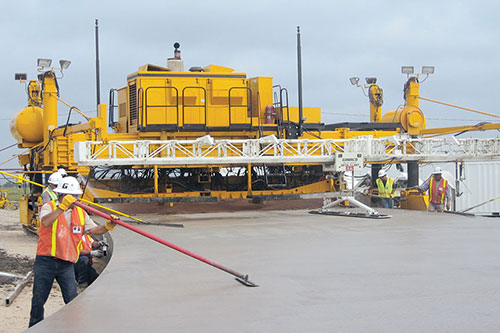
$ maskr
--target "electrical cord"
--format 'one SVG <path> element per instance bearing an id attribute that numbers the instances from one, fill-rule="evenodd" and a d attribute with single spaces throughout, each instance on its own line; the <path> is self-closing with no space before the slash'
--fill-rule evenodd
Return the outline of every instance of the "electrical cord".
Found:
<path id="1" fill-rule="evenodd" d="M 0 152 L 6 150 L 15 146 L 17 146 L 17 143 L 15 143 L 13 144 L 8 146 L 1 149 L 0 148 Z"/>

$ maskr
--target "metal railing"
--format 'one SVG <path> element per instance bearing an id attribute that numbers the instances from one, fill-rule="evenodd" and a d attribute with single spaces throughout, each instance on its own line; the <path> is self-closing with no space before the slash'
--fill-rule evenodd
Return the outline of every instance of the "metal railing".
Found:
<path id="1" fill-rule="evenodd" d="M 75 142 L 75 162 L 83 166 L 106 165 L 177 165 L 186 164 L 195 165 L 212 164 L 239 165 L 249 163 L 333 163 L 336 153 L 349 152 L 362 154 L 366 163 L 397 162 L 417 161 L 436 162 L 471 160 L 500 160 L 500 139 L 462 139 L 450 138 L 416 139 L 403 135 L 384 138 L 362 137 L 354 139 L 319 139 L 311 140 L 289 139 L 278 139 L 273 135 L 258 139 L 236 140 L 214 140 L 209 135 L 193 140 L 160 140 L 114 141 L 105 142 L 93 141 Z"/>

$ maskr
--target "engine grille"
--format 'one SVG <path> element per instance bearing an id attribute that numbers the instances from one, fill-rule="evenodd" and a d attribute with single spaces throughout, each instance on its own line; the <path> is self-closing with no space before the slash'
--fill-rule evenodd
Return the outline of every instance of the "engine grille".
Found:
<path id="1" fill-rule="evenodd" d="M 137 116 L 138 112 L 137 105 L 137 89 L 136 84 L 133 84 L 129 85 L 129 98 L 130 114 L 129 125 L 132 125 L 137 123 Z"/>

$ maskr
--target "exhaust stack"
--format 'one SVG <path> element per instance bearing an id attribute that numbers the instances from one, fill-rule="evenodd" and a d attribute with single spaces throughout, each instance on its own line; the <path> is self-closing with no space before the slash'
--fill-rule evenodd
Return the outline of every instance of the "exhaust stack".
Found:
<path id="1" fill-rule="evenodd" d="M 181 58 L 181 52 L 179 49 L 180 45 L 178 42 L 174 43 L 174 57 L 172 58 L 168 58 L 167 61 L 167 68 L 174 72 L 183 72 L 184 70 L 184 64 L 182 59 Z"/>

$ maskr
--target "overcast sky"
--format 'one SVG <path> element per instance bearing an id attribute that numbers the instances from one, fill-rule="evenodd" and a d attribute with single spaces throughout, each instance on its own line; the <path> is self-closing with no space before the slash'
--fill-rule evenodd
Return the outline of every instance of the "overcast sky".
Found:
<path id="1" fill-rule="evenodd" d="M 403 104 L 402 91 L 406 76 L 401 73 L 401 65 L 413 65 L 419 72 L 422 65 L 434 65 L 437 71 L 420 86 L 422 96 L 488 112 L 499 114 L 496 78 L 500 72 L 499 50 L 500 22 L 500 2 L 496 1 L 351 1 L 281 1 L 263 0 L 245 1 L 233 0 L 205 1 L 194 0 L 166 1 L 112 1 L 24 0 L 3 2 L 0 17 L 2 47 L 0 84 L 2 91 L 0 149 L 16 142 L 9 132 L 9 120 L 14 113 L 26 106 L 25 87 L 14 80 L 14 72 L 27 72 L 29 80 L 36 78 L 36 58 L 66 59 L 73 62 L 59 83 L 61 97 L 91 116 L 95 115 L 96 104 L 95 77 L 94 21 L 99 18 L 100 37 L 101 103 L 107 103 L 109 89 L 126 85 L 126 76 L 143 64 L 149 63 L 166 66 L 166 58 L 173 56 L 173 42 L 180 42 L 185 68 L 215 64 L 230 67 L 251 76 L 272 76 L 275 83 L 288 88 L 292 105 L 297 104 L 296 26 L 301 26 L 302 43 L 304 106 L 321 107 L 324 122 L 369 121 L 369 104 L 361 89 L 350 86 L 349 77 L 378 77 L 378 83 L 384 91 L 383 114 Z M 427 119 L 428 127 L 463 125 L 498 119 L 421 101 L 421 107 Z M 0 153 L 0 162 L 20 152 L 16 147 Z M 59 125 L 65 121 L 68 108 L 60 104 Z M 77 115 L 71 122 L 82 121 Z"/>

